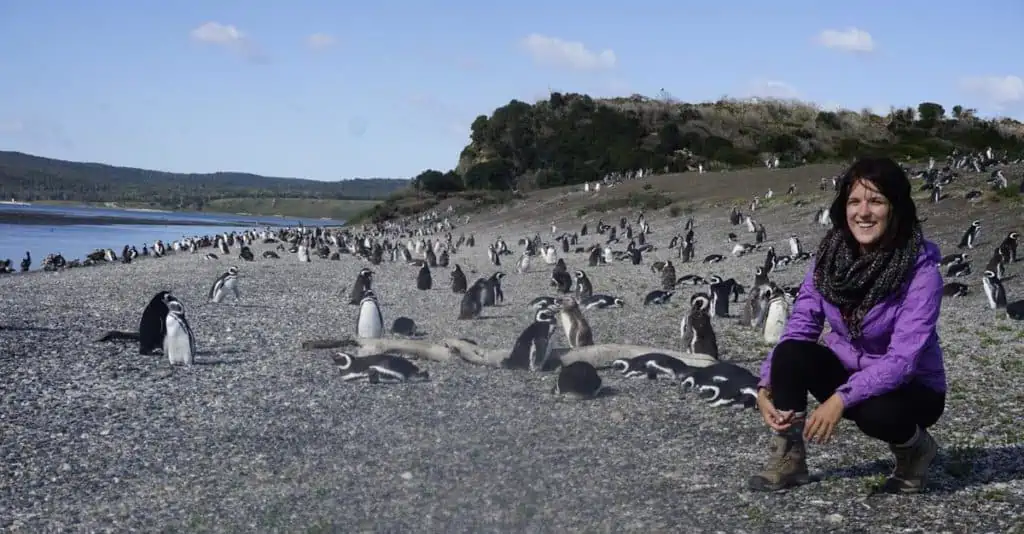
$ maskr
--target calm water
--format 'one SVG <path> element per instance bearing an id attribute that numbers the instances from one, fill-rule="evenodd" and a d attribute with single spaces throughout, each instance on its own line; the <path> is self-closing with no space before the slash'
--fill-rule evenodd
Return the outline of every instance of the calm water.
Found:
<path id="1" fill-rule="evenodd" d="M 38 269 L 47 254 L 60 253 L 67 259 L 81 258 L 99 248 L 112 248 L 119 256 L 124 245 L 134 245 L 141 251 L 143 244 L 150 245 L 159 238 L 166 242 L 186 236 L 205 235 L 270 226 L 321 225 L 337 225 L 343 222 L 303 218 L 200 213 L 159 212 L 83 207 L 45 206 L 17 206 L 0 204 L 0 214 L 8 216 L 12 213 L 70 215 L 78 217 L 117 218 L 152 221 L 154 224 L 118 224 L 107 220 L 100 224 L 16 224 L 0 223 L 0 259 L 12 259 L 14 268 L 18 269 L 26 251 L 30 251 L 33 259 L 32 270 Z"/>

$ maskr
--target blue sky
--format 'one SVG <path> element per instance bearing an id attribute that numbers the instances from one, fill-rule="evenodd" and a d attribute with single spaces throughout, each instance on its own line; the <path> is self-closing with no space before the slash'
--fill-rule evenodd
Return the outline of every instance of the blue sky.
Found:
<path id="1" fill-rule="evenodd" d="M 471 120 L 515 98 L 531 102 L 551 89 L 605 96 L 638 93 L 656 97 L 662 89 L 684 101 L 714 100 L 724 95 L 797 97 L 824 105 L 882 109 L 927 101 L 977 108 L 981 114 L 1024 118 L 1024 1 L 979 0 L 966 5 L 954 2 L 671 1 L 653 0 L 632 5 L 597 1 L 457 3 L 403 1 L 357 2 L 309 1 L 2 0 L 0 10 L 0 148 L 53 157 L 182 172 L 245 171 L 267 175 L 332 180 L 355 177 L 409 177 L 426 168 L 451 169 L 467 141 Z"/>

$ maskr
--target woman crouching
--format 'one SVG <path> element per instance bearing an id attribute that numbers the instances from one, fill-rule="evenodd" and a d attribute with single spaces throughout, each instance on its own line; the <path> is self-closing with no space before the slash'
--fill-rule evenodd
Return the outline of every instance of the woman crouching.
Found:
<path id="1" fill-rule="evenodd" d="M 943 283 L 938 267 L 941 257 L 938 246 L 923 238 L 906 173 L 893 161 L 884 157 L 859 159 L 845 174 L 829 213 L 834 225 L 820 243 L 815 260 L 803 281 L 784 335 L 762 364 L 757 403 L 767 425 L 775 432 L 770 459 L 764 470 L 752 477 L 747 485 L 753 490 L 772 491 L 808 482 L 805 440 L 826 443 L 841 418 L 851 419 L 864 434 L 887 443 L 895 457 L 895 469 L 881 490 L 892 493 L 916 493 L 923 489 L 928 469 L 939 446 L 927 431 L 944 412 L 946 385 L 943 356 L 937 331 Z M 822 403 L 807 417 L 808 392 Z M 831 328 L 822 345 L 817 343 L 826 320 Z"/>

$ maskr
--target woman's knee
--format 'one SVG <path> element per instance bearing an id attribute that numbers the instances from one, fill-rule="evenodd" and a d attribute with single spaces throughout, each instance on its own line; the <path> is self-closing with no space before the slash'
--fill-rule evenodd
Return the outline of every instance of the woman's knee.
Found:
<path id="1" fill-rule="evenodd" d="M 772 359 L 772 368 L 785 369 L 803 369 L 808 358 L 814 355 L 820 346 L 815 342 L 800 340 L 785 340 L 776 345 L 773 352 Z"/>

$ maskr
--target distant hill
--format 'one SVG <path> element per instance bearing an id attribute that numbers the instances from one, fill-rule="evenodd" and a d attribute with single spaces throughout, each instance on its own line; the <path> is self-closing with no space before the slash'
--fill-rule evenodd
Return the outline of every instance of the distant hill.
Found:
<path id="1" fill-rule="evenodd" d="M 291 178 L 270 177 L 238 172 L 220 172 L 204 174 L 183 174 L 83 162 L 74 162 L 35 156 L 18 152 L 0 151 L 0 198 L 31 202 L 50 201 L 70 201 L 86 203 L 113 203 L 126 206 L 145 206 L 157 208 L 218 211 L 227 206 L 258 207 L 264 205 L 279 209 L 274 199 L 310 199 L 309 203 L 296 202 L 284 203 L 293 210 L 303 210 L 307 205 L 329 203 L 337 205 L 339 201 L 379 201 L 408 185 L 410 180 L 376 178 L 343 180 L 331 182 Z M 338 212 L 324 213 L 286 213 L 282 215 L 339 216 Z M 240 202 L 245 199 L 266 199 L 266 202 Z M 369 202 L 348 202 L 365 208 Z"/>

